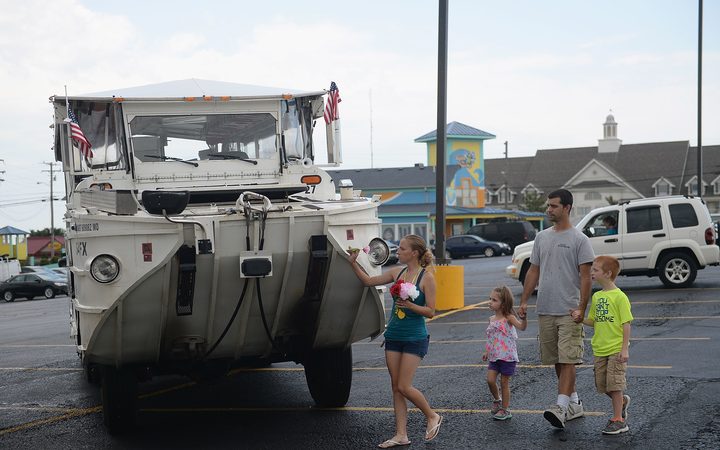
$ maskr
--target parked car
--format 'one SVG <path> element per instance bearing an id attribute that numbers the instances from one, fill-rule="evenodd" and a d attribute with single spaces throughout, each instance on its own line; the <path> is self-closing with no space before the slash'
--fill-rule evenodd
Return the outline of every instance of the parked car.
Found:
<path id="1" fill-rule="evenodd" d="M 69 268 L 65 267 L 57 267 L 50 269 L 50 271 L 56 274 L 60 277 L 63 278 L 67 278 L 69 274 Z"/>
<path id="2" fill-rule="evenodd" d="M 669 196 L 634 200 L 593 210 L 575 226 L 588 236 L 596 255 L 610 255 L 618 258 L 620 265 L 620 275 L 631 276 L 645 275 L 651 277 L 658 276 L 666 287 L 679 288 L 692 285 L 699 270 L 707 266 L 720 264 L 720 248 L 716 244 L 716 235 L 707 207 L 702 199 L 688 196 Z M 507 275 L 523 283 L 530 264 L 528 260 L 532 251 L 533 242 L 529 242 L 515 248 L 511 264 L 506 269 Z M 617 227 L 617 232 L 611 232 L 606 226 L 608 216 L 612 218 Z"/>
<path id="3" fill-rule="evenodd" d="M 50 299 L 59 294 L 67 294 L 67 282 L 45 274 L 26 273 L 12 277 L 4 282 L 0 283 L 0 294 L 6 302 L 12 302 L 15 298 L 22 297 L 30 299 L 40 296 Z"/>
<path id="4" fill-rule="evenodd" d="M 390 255 L 388 261 L 383 265 L 387 266 L 390 265 L 397 264 L 399 260 L 398 257 L 397 253 L 398 249 L 398 245 L 390 241 L 386 240 L 385 239 L 386 244 L 387 244 L 390 251 Z"/>
<path id="5" fill-rule="evenodd" d="M 44 274 L 53 273 L 51 269 L 44 266 L 23 266 L 21 269 L 21 273 L 29 273 Z"/>
<path id="6" fill-rule="evenodd" d="M 446 249 L 446 257 L 453 259 L 478 255 L 482 255 L 489 257 L 505 254 L 511 254 L 512 251 L 509 245 L 502 242 L 498 242 L 486 240 L 474 235 L 457 235 L 448 238 L 445 243 Z"/>
<path id="7" fill-rule="evenodd" d="M 511 222 L 491 222 L 476 225 L 467 230 L 466 234 L 471 234 L 490 241 L 496 241 L 505 243 L 513 249 L 518 245 L 526 242 L 534 240 L 536 234 L 536 230 L 530 222 L 526 221 L 513 221 Z"/>

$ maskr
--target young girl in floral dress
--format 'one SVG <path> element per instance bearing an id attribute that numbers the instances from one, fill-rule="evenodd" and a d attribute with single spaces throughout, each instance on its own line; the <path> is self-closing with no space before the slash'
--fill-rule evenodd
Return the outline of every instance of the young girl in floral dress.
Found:
<path id="1" fill-rule="evenodd" d="M 489 307 L 495 314 L 490 317 L 486 332 L 487 338 L 486 349 L 482 359 L 489 362 L 487 374 L 487 380 L 490 391 L 493 396 L 493 403 L 491 411 L 494 420 L 506 420 L 513 417 L 508 409 L 510 401 L 510 378 L 514 375 L 518 358 L 516 341 L 518 337 L 516 329 L 525 330 L 527 326 L 527 316 L 516 316 L 513 307 L 513 296 L 507 285 L 492 289 L 489 300 Z M 501 376 L 501 384 L 502 396 L 500 396 L 497 385 L 497 378 L 499 372 Z"/>

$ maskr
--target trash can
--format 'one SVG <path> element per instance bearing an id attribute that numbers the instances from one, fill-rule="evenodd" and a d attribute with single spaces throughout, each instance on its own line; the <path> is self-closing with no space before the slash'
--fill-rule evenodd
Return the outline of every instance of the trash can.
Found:
<path id="1" fill-rule="evenodd" d="M 436 310 L 447 310 L 464 308 L 464 266 L 439 265 L 435 267 L 435 275 L 437 288 L 436 297 Z"/>

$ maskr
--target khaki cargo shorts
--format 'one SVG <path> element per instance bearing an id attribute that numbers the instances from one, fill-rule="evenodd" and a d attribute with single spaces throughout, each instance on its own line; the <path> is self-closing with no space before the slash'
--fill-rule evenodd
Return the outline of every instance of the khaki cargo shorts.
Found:
<path id="1" fill-rule="evenodd" d="M 624 391 L 626 388 L 626 377 L 627 363 L 622 363 L 617 360 L 618 354 L 608 356 L 596 356 L 594 362 L 595 383 L 598 393 L 606 393 L 616 391 Z"/>
<path id="2" fill-rule="evenodd" d="M 539 327 L 539 338 L 541 360 L 542 364 L 548 365 L 561 364 L 581 364 L 584 351 L 584 337 L 585 335 L 582 323 L 575 323 L 569 314 L 564 316 L 557 316 L 541 315 L 538 317 Z"/>

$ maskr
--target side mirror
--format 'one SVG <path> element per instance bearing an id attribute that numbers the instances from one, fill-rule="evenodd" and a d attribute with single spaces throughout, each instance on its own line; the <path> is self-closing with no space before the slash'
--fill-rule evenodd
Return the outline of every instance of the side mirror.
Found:
<path id="1" fill-rule="evenodd" d="M 146 190 L 142 192 L 142 203 L 147 212 L 154 215 L 163 215 L 163 209 L 167 215 L 176 215 L 182 213 L 186 207 L 189 201 L 190 195 L 189 191 L 175 192 L 171 192 Z"/>

